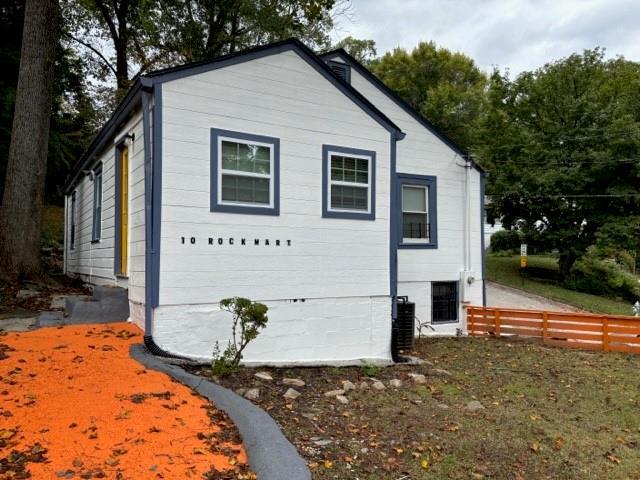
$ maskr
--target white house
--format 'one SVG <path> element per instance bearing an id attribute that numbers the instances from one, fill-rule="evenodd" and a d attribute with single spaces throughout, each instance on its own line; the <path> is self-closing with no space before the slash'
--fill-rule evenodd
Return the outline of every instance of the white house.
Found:
<path id="1" fill-rule="evenodd" d="M 418 320 L 431 323 L 433 334 L 465 333 L 464 303 L 483 304 L 483 172 L 468 156 L 341 49 L 319 57 L 297 40 L 288 40 L 211 60 L 141 75 L 76 166 L 66 186 L 65 270 L 92 283 L 114 285 L 129 289 L 130 320 L 144 328 L 147 343 L 172 354 L 201 359 L 210 359 L 216 340 L 225 346 L 230 334 L 230 320 L 217 304 L 223 297 L 244 296 L 269 306 L 269 327 L 246 349 L 246 364 L 288 364 L 351 363 L 389 360 L 392 318 L 396 315 L 397 296 L 406 296 L 415 303 Z"/>

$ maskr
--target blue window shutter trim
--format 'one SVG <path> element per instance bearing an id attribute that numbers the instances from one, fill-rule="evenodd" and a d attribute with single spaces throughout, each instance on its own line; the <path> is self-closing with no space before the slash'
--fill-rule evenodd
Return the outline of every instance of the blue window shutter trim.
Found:
<path id="1" fill-rule="evenodd" d="M 375 220 L 376 194 L 376 153 L 375 151 L 332 145 L 322 145 L 322 217 L 327 218 L 356 219 L 354 220 Z M 356 211 L 331 211 L 329 205 L 330 200 L 329 195 L 329 181 L 328 174 L 329 152 L 336 153 L 359 155 L 370 157 L 370 175 L 371 179 L 369 192 L 370 198 L 370 211 L 361 213 Z"/>
<path id="2" fill-rule="evenodd" d="M 248 133 L 212 128 L 210 134 L 211 149 L 210 160 L 210 211 L 215 212 L 245 214 L 279 216 L 280 210 L 280 139 L 275 137 L 251 134 Z M 219 137 L 228 137 L 249 142 L 253 141 L 272 145 L 273 151 L 273 205 L 263 207 L 255 206 L 223 204 L 218 201 L 218 177 L 219 173 L 218 164 L 218 141 Z"/>
<path id="3" fill-rule="evenodd" d="M 433 176 L 398 173 L 396 176 L 396 182 L 395 197 L 396 195 L 395 208 L 396 212 L 391 213 L 398 216 L 399 220 L 396 223 L 398 248 L 403 249 L 434 249 L 438 248 L 437 193 L 437 177 Z M 428 211 L 430 230 L 430 235 L 429 242 L 421 243 L 403 243 L 402 224 L 402 185 L 412 185 L 428 187 L 429 196 L 428 201 Z"/>
<path id="4" fill-rule="evenodd" d="M 94 178 L 93 179 L 93 197 L 92 220 L 92 242 L 98 242 L 101 238 L 102 207 L 102 165 L 100 164 L 93 171 Z"/>

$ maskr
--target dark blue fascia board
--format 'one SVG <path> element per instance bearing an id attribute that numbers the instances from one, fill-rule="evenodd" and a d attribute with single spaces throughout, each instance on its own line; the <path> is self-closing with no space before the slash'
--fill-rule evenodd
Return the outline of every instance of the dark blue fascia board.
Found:
<path id="1" fill-rule="evenodd" d="M 486 171 L 472 159 L 472 156 L 458 145 L 443 132 L 399 96 L 345 50 L 341 48 L 322 54 L 320 58 L 327 59 L 333 56 L 340 56 L 345 62 L 358 71 L 361 75 L 367 79 L 391 100 L 408 114 L 432 133 L 456 153 L 466 159 L 470 159 L 474 168 L 482 173 Z"/>
<path id="2" fill-rule="evenodd" d="M 348 219 L 357 220 L 375 220 L 376 192 L 376 152 L 374 151 L 341 146 L 323 144 L 322 149 L 322 218 L 329 218 Z M 370 157 L 370 211 L 361 213 L 356 211 L 333 211 L 329 210 L 329 176 L 328 172 L 329 168 L 329 152 L 366 156 Z"/>
<path id="3" fill-rule="evenodd" d="M 437 176 L 421 175 L 401 173 L 396 173 L 396 204 L 391 206 L 396 210 L 398 216 L 401 216 L 402 196 L 402 185 L 418 185 L 428 187 L 429 197 L 428 213 L 430 221 L 430 242 L 426 243 L 402 243 L 402 222 L 399 220 L 396 226 L 398 235 L 397 240 L 397 245 L 399 249 L 438 249 L 437 210 Z"/>
<path id="4" fill-rule="evenodd" d="M 94 160 L 95 155 L 99 154 L 108 144 L 115 135 L 121 124 L 125 121 L 135 108 L 139 106 L 144 83 L 148 83 L 140 77 L 133 82 L 133 84 L 110 118 L 94 138 L 85 152 L 71 170 L 63 189 L 64 193 L 67 194 L 73 189 L 81 172 L 86 169 Z"/>
<path id="5" fill-rule="evenodd" d="M 300 41 L 294 38 L 227 55 L 208 61 L 194 63 L 148 73 L 144 78 L 144 82 L 162 83 L 206 72 L 288 51 L 294 51 L 312 67 L 339 90 L 388 131 L 393 132 L 397 139 L 402 139 L 405 135 L 398 126 L 361 94 L 348 83 L 339 78 L 324 61 Z"/>
<path id="6" fill-rule="evenodd" d="M 249 133 L 212 128 L 210 132 L 210 169 L 211 173 L 210 178 L 210 211 L 215 212 L 279 216 L 280 210 L 280 139 L 275 137 L 250 134 Z M 273 145 L 273 196 L 273 206 L 269 207 L 264 207 L 222 204 L 218 203 L 218 138 L 221 136 L 251 142 L 258 142 Z"/>

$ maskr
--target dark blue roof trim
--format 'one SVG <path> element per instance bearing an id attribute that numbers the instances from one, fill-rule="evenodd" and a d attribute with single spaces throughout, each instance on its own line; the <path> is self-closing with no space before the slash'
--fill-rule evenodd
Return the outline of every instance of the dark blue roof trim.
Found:
<path id="1" fill-rule="evenodd" d="M 484 174 L 485 170 L 474 161 L 469 153 L 464 150 L 451 139 L 404 100 L 396 93 L 387 86 L 364 66 L 349 54 L 344 49 L 340 48 L 321 55 L 320 57 L 326 61 L 331 61 L 330 58 L 334 56 L 338 56 L 372 83 L 403 110 L 426 128 L 448 146 L 462 157 L 470 159 L 475 169 Z"/>
<path id="2" fill-rule="evenodd" d="M 402 139 L 405 135 L 401 129 L 359 92 L 337 76 L 326 63 L 322 60 L 311 50 L 296 38 L 282 41 L 227 55 L 208 61 L 193 63 L 152 72 L 145 75 L 145 81 L 150 81 L 156 84 L 178 79 L 193 75 L 202 73 L 287 51 L 295 51 L 311 66 L 387 130 L 395 133 L 397 139 Z"/>

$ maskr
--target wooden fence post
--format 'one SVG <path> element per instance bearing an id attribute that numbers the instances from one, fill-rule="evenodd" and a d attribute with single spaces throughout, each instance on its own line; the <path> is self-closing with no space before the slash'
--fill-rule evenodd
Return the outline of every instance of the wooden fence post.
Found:
<path id="1" fill-rule="evenodd" d="M 548 336 L 548 314 L 547 310 L 542 312 L 543 320 L 543 331 L 542 338 L 543 344 L 546 343 Z"/>
<path id="2" fill-rule="evenodd" d="M 499 309 L 494 309 L 495 332 L 496 337 L 500 337 L 500 313 Z"/>
<path id="3" fill-rule="evenodd" d="M 602 318 L 603 339 L 602 341 L 603 351 L 609 351 L 609 333 L 608 320 L 608 316 L 607 318 L 606 316 Z"/>

